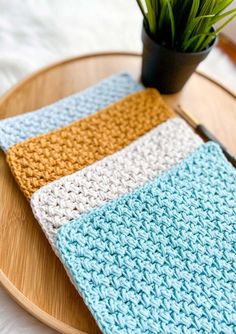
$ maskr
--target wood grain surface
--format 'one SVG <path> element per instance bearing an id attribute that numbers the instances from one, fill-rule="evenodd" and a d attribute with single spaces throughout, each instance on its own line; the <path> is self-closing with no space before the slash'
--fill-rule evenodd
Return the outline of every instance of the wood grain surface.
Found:
<path id="1" fill-rule="evenodd" d="M 0 280 L 3 285 L 17 302 L 37 318 L 53 328 L 63 333 L 85 333 L 94 334 L 100 332 L 93 318 L 69 280 L 59 260 L 54 254 L 39 226 L 33 216 L 29 204 L 18 188 L 6 163 L 4 154 L 1 150 L 0 155 L 0 245 Z M 135 54 L 119 53 L 110 53 L 85 56 L 68 60 L 46 68 L 36 73 L 17 85 L 0 99 L 0 119 L 36 109 L 90 86 L 106 76 L 122 71 L 128 71 L 138 80 L 140 73 L 141 56 Z M 195 72 L 181 93 L 164 97 L 172 107 L 179 103 L 210 129 L 225 145 L 232 153 L 236 154 L 236 100 L 234 96 L 213 82 Z"/>

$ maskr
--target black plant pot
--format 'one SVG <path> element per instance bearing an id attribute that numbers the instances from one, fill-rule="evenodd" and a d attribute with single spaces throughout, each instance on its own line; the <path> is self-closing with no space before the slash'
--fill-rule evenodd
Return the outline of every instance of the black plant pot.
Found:
<path id="1" fill-rule="evenodd" d="M 178 52 L 174 50 L 168 49 L 160 45 L 151 38 L 146 31 L 145 27 L 143 25 L 142 34 L 143 47 L 142 66 L 142 71 L 141 80 L 146 87 L 154 87 L 164 94 L 170 94 L 179 92 L 183 87 L 200 62 L 204 60 L 207 56 L 215 44 L 216 40 L 205 50 L 201 52 L 191 53 L 187 53 Z"/>

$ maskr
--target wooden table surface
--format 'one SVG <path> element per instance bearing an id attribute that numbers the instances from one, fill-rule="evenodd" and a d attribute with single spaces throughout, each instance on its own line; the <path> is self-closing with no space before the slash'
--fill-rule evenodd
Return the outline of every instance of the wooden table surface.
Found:
<path id="1" fill-rule="evenodd" d="M 0 201 L 1 205 L 0 210 L 0 279 L 2 284 L 19 304 L 39 319 L 53 328 L 63 333 L 85 333 L 94 334 L 100 332 L 93 318 L 69 280 L 59 260 L 54 254 L 39 226 L 33 216 L 29 204 L 18 188 L 6 163 L 4 153 L 0 151 Z M 50 66 L 36 73 L 17 85 L 0 99 L 0 119 L 36 109 L 90 86 L 106 76 L 122 71 L 129 71 L 137 80 L 140 75 L 141 56 L 135 54 L 115 53 L 93 55 L 75 58 Z M 204 124 L 218 137 L 232 153 L 236 154 L 236 100 L 234 96 L 218 85 L 195 72 L 181 93 L 163 97 L 173 107 L 179 103 Z"/>

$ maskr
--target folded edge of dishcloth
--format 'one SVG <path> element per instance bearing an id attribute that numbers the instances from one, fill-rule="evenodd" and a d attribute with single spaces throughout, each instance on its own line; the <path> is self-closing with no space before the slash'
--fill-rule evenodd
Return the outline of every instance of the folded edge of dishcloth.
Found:
<path id="1" fill-rule="evenodd" d="M 55 239 L 57 231 L 63 224 L 67 223 L 73 219 L 78 218 L 83 213 L 90 211 L 92 208 L 100 206 L 109 201 L 119 197 L 129 192 L 151 180 L 174 165 L 180 162 L 195 149 L 203 143 L 199 136 L 195 134 L 185 121 L 177 117 L 166 121 L 155 128 L 120 151 L 113 154 L 75 173 L 55 181 L 44 186 L 34 193 L 31 198 L 31 206 L 34 214 L 50 243 L 55 251 Z"/>
<path id="2" fill-rule="evenodd" d="M 235 326 L 235 306 L 236 294 L 235 290 L 236 270 L 235 242 L 236 238 L 235 224 L 236 216 L 236 171 L 226 160 L 219 146 L 211 142 L 202 145 L 178 165 L 134 192 L 125 195 L 85 214 L 71 223 L 63 225 L 57 234 L 57 247 L 60 253 L 61 259 L 74 283 L 104 334 L 113 333 L 155 333 L 159 332 L 178 333 L 212 332 L 233 333 Z"/>
<path id="3" fill-rule="evenodd" d="M 26 197 L 30 198 L 33 193 L 44 185 L 62 177 L 73 173 L 121 149 L 159 124 L 174 116 L 173 112 L 166 104 L 158 92 L 154 89 L 146 89 L 130 95 L 98 112 L 60 129 L 37 137 L 31 138 L 25 141 L 15 145 L 8 149 L 7 154 L 7 161 L 15 178 Z"/>
<path id="4" fill-rule="evenodd" d="M 135 81 L 128 73 L 121 73 L 107 78 L 88 88 L 80 92 L 60 100 L 52 104 L 35 111 L 24 113 L 24 114 L 0 120 L 0 146 L 5 153 L 9 147 L 10 147 L 29 138 L 57 129 L 95 112 L 134 92 L 141 90 L 143 86 Z"/>

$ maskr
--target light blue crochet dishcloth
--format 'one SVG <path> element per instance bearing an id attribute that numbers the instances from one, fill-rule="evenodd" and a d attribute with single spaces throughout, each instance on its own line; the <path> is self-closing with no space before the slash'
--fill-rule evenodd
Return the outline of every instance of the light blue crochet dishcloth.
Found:
<path id="1" fill-rule="evenodd" d="M 121 74 L 115 75 L 101 81 L 95 85 L 83 91 L 63 99 L 57 102 L 33 112 L 28 112 L 22 115 L 17 116 L 5 119 L 0 121 L 0 147 L 6 152 L 11 146 L 24 140 L 59 128 L 79 119 L 87 116 L 109 105 L 130 94 L 143 89 L 143 86 L 135 81 L 128 73 L 122 73 Z"/>
<path id="2" fill-rule="evenodd" d="M 173 334 L 192 333 L 236 333 L 236 260 L 235 248 L 236 234 L 236 172 L 224 157 L 218 145 L 211 142 L 203 145 L 181 163 L 151 182 L 131 193 L 91 211 L 72 223 L 64 225 L 57 234 L 57 246 L 62 260 L 75 285 L 104 333 L 122 334 L 169 333 Z"/>

